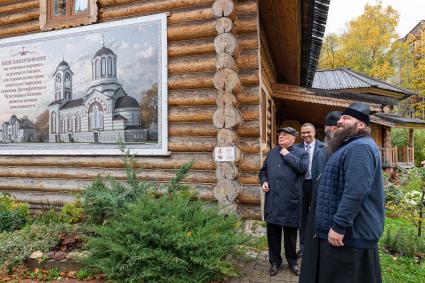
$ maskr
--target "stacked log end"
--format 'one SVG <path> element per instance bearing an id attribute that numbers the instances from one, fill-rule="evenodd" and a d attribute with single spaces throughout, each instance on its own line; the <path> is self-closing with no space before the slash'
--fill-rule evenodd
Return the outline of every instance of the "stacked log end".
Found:
<path id="1" fill-rule="evenodd" d="M 217 200 L 220 207 L 224 213 L 238 212 L 238 197 L 241 190 L 241 184 L 239 180 L 240 172 L 238 165 L 242 158 L 242 152 L 238 144 L 239 138 L 237 131 L 238 127 L 242 124 L 242 116 L 239 110 L 239 103 L 236 95 L 240 93 L 242 84 L 238 72 L 237 58 L 238 56 L 238 46 L 234 21 L 236 17 L 236 4 L 234 0 L 215 0 L 212 7 L 213 14 L 216 18 L 215 28 L 217 33 L 214 43 L 216 54 L 216 72 L 214 76 L 213 82 L 216 89 L 216 97 L 217 109 L 213 115 L 213 123 L 217 130 L 217 147 L 229 147 L 234 149 L 234 161 L 220 161 L 216 160 L 216 175 L 217 183 L 214 189 L 214 196 Z"/>

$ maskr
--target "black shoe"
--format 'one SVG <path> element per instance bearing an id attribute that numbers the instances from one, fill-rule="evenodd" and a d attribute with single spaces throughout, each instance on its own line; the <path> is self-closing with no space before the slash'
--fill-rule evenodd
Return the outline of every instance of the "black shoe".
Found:
<path id="1" fill-rule="evenodd" d="M 302 258 L 303 254 L 303 250 L 299 250 L 297 253 L 297 257 L 300 258 Z"/>
<path id="2" fill-rule="evenodd" d="M 276 264 L 272 264 L 269 271 L 270 276 L 274 276 L 278 273 L 279 269 L 279 266 Z"/>
<path id="3" fill-rule="evenodd" d="M 294 266 L 289 266 L 289 269 L 297 276 L 301 275 L 300 274 L 300 270 L 298 266 L 299 265 L 292 265 Z"/>

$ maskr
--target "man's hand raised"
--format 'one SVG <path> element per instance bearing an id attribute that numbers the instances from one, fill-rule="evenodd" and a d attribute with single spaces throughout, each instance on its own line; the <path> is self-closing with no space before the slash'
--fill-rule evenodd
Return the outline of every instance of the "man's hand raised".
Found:
<path id="1" fill-rule="evenodd" d="M 282 156 L 286 156 L 289 152 L 286 148 L 282 148 L 280 151 L 280 153 Z"/>

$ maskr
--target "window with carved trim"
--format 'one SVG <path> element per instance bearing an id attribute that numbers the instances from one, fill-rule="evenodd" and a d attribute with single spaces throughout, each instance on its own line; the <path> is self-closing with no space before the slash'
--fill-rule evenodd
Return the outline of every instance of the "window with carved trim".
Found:
<path id="1" fill-rule="evenodd" d="M 40 25 L 42 30 L 46 30 L 57 29 L 76 26 L 89 24 L 95 22 L 97 19 L 97 12 L 98 10 L 96 0 L 40 0 Z"/>

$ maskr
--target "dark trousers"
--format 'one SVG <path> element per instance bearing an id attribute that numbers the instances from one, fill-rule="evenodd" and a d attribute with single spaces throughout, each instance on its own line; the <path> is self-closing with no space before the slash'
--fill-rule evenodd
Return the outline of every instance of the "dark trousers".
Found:
<path id="1" fill-rule="evenodd" d="M 280 266 L 282 263 L 282 258 L 281 253 L 282 229 L 284 236 L 284 246 L 285 256 L 289 266 L 297 265 L 296 243 L 297 239 L 297 227 L 286 227 L 274 224 L 267 223 L 267 237 L 269 249 L 269 258 L 270 264 L 276 264 Z"/>
<path id="2" fill-rule="evenodd" d="M 382 283 L 380 264 L 379 261 L 378 248 L 364 249 L 359 249 L 346 246 L 342 247 L 335 247 L 329 244 L 327 240 L 319 239 L 319 255 L 317 272 L 316 277 L 316 283 Z"/>
<path id="3" fill-rule="evenodd" d="M 312 184 L 312 180 L 304 180 L 303 186 L 303 190 L 301 206 L 301 220 L 299 232 L 300 232 L 300 249 L 303 250 L 304 246 L 305 233 L 307 225 L 308 218 L 310 211 L 312 196 L 312 191 L 313 189 Z"/>

